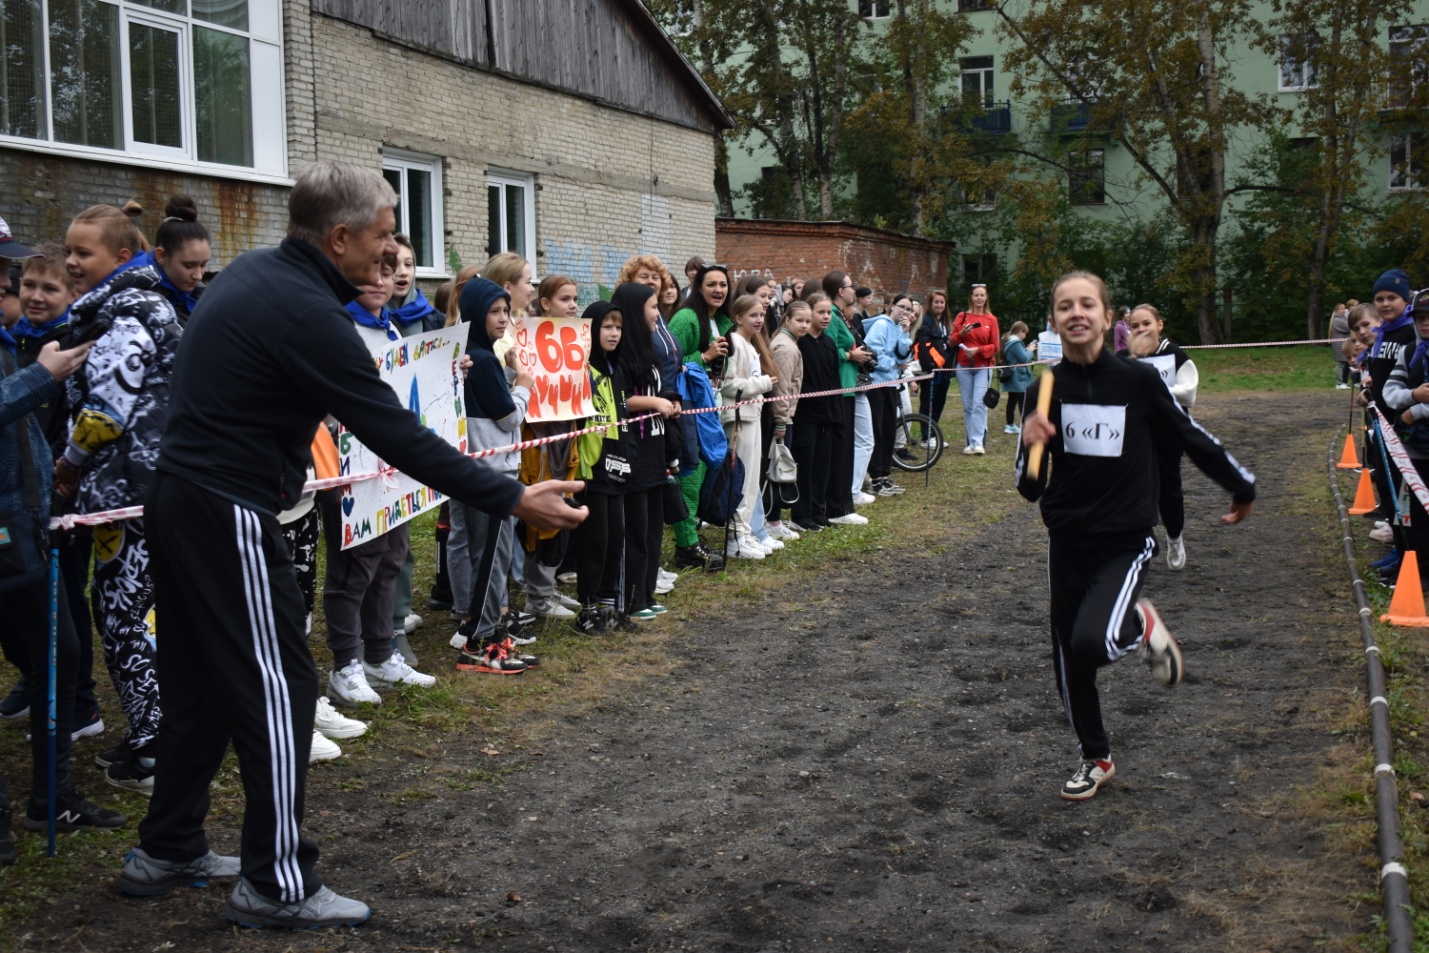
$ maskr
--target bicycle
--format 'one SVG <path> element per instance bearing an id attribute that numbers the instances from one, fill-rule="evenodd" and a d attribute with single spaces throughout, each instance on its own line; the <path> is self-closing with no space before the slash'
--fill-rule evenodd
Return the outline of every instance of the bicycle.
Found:
<path id="1" fill-rule="evenodd" d="M 894 467 L 904 472 L 924 472 L 931 469 L 941 457 L 945 448 L 945 441 L 940 427 L 930 416 L 918 413 L 908 413 L 899 417 L 895 426 L 895 446 L 901 441 L 903 446 L 893 453 L 891 462 Z"/>

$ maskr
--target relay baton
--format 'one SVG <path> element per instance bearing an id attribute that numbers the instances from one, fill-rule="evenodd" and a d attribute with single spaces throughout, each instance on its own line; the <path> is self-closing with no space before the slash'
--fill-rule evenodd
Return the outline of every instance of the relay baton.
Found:
<path id="1" fill-rule="evenodd" d="M 1036 411 L 1044 417 L 1049 417 L 1053 386 L 1053 377 L 1049 368 L 1047 373 L 1043 374 L 1040 383 Z M 1045 447 L 1045 443 L 1039 441 L 1029 446 L 1028 461 L 1028 473 L 1034 480 L 1039 477 L 1042 458 Z"/>

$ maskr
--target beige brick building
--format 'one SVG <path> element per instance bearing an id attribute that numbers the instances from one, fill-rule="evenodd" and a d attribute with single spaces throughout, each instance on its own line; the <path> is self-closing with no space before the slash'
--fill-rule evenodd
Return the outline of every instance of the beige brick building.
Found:
<path id="1" fill-rule="evenodd" d="M 34 39 L 7 68 L 33 78 L 29 97 L 11 96 L 0 110 L 0 209 L 22 241 L 58 240 L 71 216 L 86 205 L 138 197 L 146 206 L 146 231 L 156 230 L 168 194 L 191 193 L 215 236 L 215 269 L 248 248 L 276 244 L 282 237 L 291 178 L 317 157 L 380 167 L 402 197 L 399 222 L 418 244 L 419 276 L 429 285 L 497 250 L 515 249 L 533 261 L 536 274 L 567 273 L 581 281 L 584 301 L 611 285 L 622 262 L 636 251 L 656 253 L 673 266 L 714 252 L 713 136 L 731 122 L 720 104 L 636 0 L 421 0 L 170 0 L 182 12 L 162 12 L 136 0 L 88 0 L 90 16 L 70 28 L 83 57 L 42 41 L 61 27 L 69 3 L 5 6 L 7 36 Z"/>

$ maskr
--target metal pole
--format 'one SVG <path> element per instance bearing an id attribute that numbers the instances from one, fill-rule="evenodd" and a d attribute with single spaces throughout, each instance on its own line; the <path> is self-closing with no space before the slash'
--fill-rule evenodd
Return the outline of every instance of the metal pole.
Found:
<path id="1" fill-rule="evenodd" d="M 58 548 L 51 548 L 50 555 L 49 590 L 50 600 L 47 663 L 47 694 L 48 716 L 47 743 L 48 748 L 47 809 L 47 852 L 50 857 L 56 856 L 56 825 L 57 803 L 56 779 L 57 666 L 58 618 Z"/>

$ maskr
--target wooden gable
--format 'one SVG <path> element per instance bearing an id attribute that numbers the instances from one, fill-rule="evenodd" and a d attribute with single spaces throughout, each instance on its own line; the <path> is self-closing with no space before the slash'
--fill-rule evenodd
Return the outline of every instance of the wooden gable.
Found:
<path id="1" fill-rule="evenodd" d="M 719 101 L 638 0 L 311 0 L 313 11 L 371 29 L 381 37 L 479 68 L 689 127 L 713 132 L 732 127 L 732 120 Z"/>

